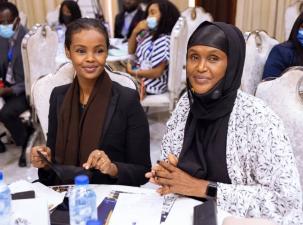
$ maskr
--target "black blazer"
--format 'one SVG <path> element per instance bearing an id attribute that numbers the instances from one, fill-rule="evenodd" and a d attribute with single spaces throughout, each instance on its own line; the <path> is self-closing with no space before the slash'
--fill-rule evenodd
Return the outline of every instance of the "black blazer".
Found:
<path id="1" fill-rule="evenodd" d="M 103 136 L 99 149 L 103 150 L 108 156 L 118 167 L 118 177 L 114 179 L 109 176 L 103 174 L 97 170 L 93 170 L 91 183 L 100 184 L 115 184 L 135 186 L 139 186 L 147 182 L 147 180 L 144 175 L 151 169 L 150 152 L 150 139 L 148 122 L 144 111 L 139 101 L 139 97 L 137 92 L 113 82 L 112 91 L 112 96 L 105 122 Z M 47 145 L 51 150 L 55 150 L 57 126 L 57 118 L 64 98 L 70 84 L 54 88 L 50 97 L 49 124 L 47 138 Z M 39 169 L 38 173 L 40 182 L 46 185 L 55 185 L 55 174 L 49 170 Z M 55 159 L 55 151 L 52 151 L 52 159 Z"/>
<path id="2" fill-rule="evenodd" d="M 115 19 L 115 32 L 114 37 L 117 38 L 124 38 L 121 33 L 124 25 L 124 11 L 123 11 L 117 15 Z M 131 22 L 127 36 L 127 38 L 129 38 L 132 32 L 135 27 L 140 21 L 144 19 L 145 15 L 145 12 L 140 9 L 142 8 L 138 8 L 138 10 L 134 17 L 133 18 L 132 22 Z"/>

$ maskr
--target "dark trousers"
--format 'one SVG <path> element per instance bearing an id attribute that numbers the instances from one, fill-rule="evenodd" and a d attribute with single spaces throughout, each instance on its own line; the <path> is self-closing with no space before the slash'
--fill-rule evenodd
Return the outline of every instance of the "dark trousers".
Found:
<path id="1" fill-rule="evenodd" d="M 20 118 L 20 114 L 29 109 L 29 106 L 27 102 L 26 98 L 24 94 L 18 96 L 14 96 L 4 97 L 5 103 L 3 107 L 0 111 L 0 122 L 2 122 L 9 131 L 11 134 L 17 146 L 22 146 L 26 144 L 28 132 L 26 124 L 24 124 Z"/>

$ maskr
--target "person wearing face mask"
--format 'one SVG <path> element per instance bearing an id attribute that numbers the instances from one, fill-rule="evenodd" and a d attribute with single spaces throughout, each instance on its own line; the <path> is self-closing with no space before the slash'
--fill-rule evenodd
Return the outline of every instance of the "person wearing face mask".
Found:
<path id="1" fill-rule="evenodd" d="M 77 19 L 82 17 L 81 12 L 81 11 L 77 2 L 72 0 L 64 0 L 61 4 L 59 12 L 59 24 L 67 26 L 70 23 Z"/>
<path id="2" fill-rule="evenodd" d="M 131 33 L 134 28 L 140 21 L 144 19 L 144 17 L 145 13 L 143 11 L 140 6 L 141 0 L 123 0 L 123 11 L 116 16 L 115 21 L 115 32 L 114 37 L 117 38 L 123 38 L 127 39 L 130 37 Z"/>
<path id="3" fill-rule="evenodd" d="M 66 57 L 65 54 L 64 46 L 65 38 L 65 34 L 67 25 L 76 20 L 82 17 L 82 15 L 79 6 L 77 2 L 73 0 L 65 0 L 61 3 L 59 13 L 59 23 L 55 28 L 55 29 L 57 33 L 59 44 L 58 42 L 58 47 L 56 57 L 56 64 L 59 65 L 69 61 Z"/>
<path id="4" fill-rule="evenodd" d="M 28 109 L 28 104 L 25 95 L 24 73 L 21 52 L 21 43 L 23 38 L 27 32 L 26 28 L 21 25 L 20 22 L 19 13 L 17 7 L 11 3 L 7 2 L 5 3 L 0 3 L 0 76 L 2 80 L 0 91 L 0 96 L 4 99 L 5 103 L 3 107 L 0 111 L 0 120 L 10 132 L 17 146 L 22 146 L 22 152 L 19 159 L 19 166 L 22 167 L 26 166 L 26 162 L 25 153 L 27 142 L 31 132 L 29 128 L 23 123 L 19 117 L 19 115 Z M 5 148 L 4 144 L 0 140 L 0 152 L 4 152 Z"/>
<path id="5" fill-rule="evenodd" d="M 220 209 L 226 211 L 235 216 L 262 218 L 272 220 L 278 225 L 287 225 L 302 224 L 302 191 L 295 159 L 289 139 L 284 128 L 282 120 L 261 100 L 241 91 L 240 87 L 245 57 L 245 41 L 243 35 L 239 29 L 232 25 L 220 22 L 202 22 L 194 32 L 188 41 L 186 62 L 187 92 L 180 99 L 171 117 L 167 123 L 167 129 L 162 141 L 161 159 L 146 176 L 152 182 L 159 185 L 158 192 L 162 195 L 173 193 L 195 198 L 214 201 Z"/>
<path id="6" fill-rule="evenodd" d="M 293 26 L 288 40 L 284 42 L 273 47 L 268 57 L 264 68 L 263 75 L 263 79 L 275 78 L 280 77 L 285 70 L 290 67 L 295 66 L 303 66 L 303 13 L 301 13 L 296 20 Z"/>
<path id="7" fill-rule="evenodd" d="M 174 4 L 167 0 L 153 0 L 147 5 L 145 20 L 141 21 L 133 30 L 128 42 L 128 49 L 130 54 L 134 54 L 136 59 L 136 65 L 133 65 L 130 61 L 127 65 L 127 72 L 136 77 L 143 78 L 146 94 L 161 94 L 167 91 L 168 71 L 168 67 L 170 48 L 170 35 L 172 30 L 180 15 L 179 11 Z"/>

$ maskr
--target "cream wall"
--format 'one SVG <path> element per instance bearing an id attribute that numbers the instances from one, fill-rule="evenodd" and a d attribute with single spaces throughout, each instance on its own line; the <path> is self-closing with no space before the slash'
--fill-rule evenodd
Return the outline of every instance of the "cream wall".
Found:
<path id="1" fill-rule="evenodd" d="M 276 38 L 280 41 L 284 41 L 284 14 L 285 10 L 290 4 L 297 0 L 237 0 L 236 25 L 243 31 L 251 31 L 257 29 L 262 29 L 267 31 L 272 36 Z M 28 24 L 29 27 L 36 23 L 44 23 L 47 12 L 54 10 L 59 5 L 62 0 L 9 0 L 18 6 L 19 10 L 24 12 L 27 16 Z M 118 5 L 117 0 L 99 0 L 103 8 L 106 20 L 109 22 L 111 29 L 111 33 L 113 33 L 113 27 L 115 15 L 118 13 Z M 181 11 L 185 10 L 188 6 L 188 0 L 171 0 L 179 9 Z"/>
<path id="2" fill-rule="evenodd" d="M 28 23 L 28 27 L 30 27 L 35 24 L 38 23 L 44 23 L 45 21 L 46 16 L 47 12 L 54 10 L 56 6 L 60 4 L 61 0 L 14 0 L 10 0 L 10 2 L 12 2 L 18 6 L 19 11 L 23 11 L 26 14 Z"/>
<path id="3" fill-rule="evenodd" d="M 48 12 L 55 10 L 58 5 L 63 1 L 61 0 L 10 0 L 10 2 L 12 2 L 17 5 L 19 11 L 23 11 L 27 16 L 28 26 L 29 27 L 37 23 L 45 23 L 45 19 Z M 117 0 L 99 0 L 101 4 L 103 7 L 104 15 L 107 21 L 109 21 L 111 27 L 112 27 L 114 19 L 114 17 L 118 11 L 118 5 Z M 109 13 L 109 12 L 113 12 L 114 13 Z"/>
<path id="4" fill-rule="evenodd" d="M 184 11 L 187 7 L 188 9 L 188 0 L 169 0 L 172 2 L 177 6 L 180 11 Z"/>
<path id="5" fill-rule="evenodd" d="M 62 1 L 63 0 L 10 0 L 10 2 L 12 2 L 17 5 L 17 6 L 19 10 L 24 12 L 27 16 L 28 26 L 30 27 L 36 23 L 44 23 L 46 18 L 47 12 L 54 10 Z M 118 5 L 117 0 L 99 0 L 103 8 L 106 20 L 109 21 L 111 28 L 113 28 L 113 25 L 115 16 L 118 12 Z M 182 11 L 188 7 L 188 1 L 186 0 L 170 0 Z M 113 13 L 108 13 L 111 12 Z"/>
<path id="6" fill-rule="evenodd" d="M 274 37 L 281 42 L 285 40 L 284 29 L 285 25 L 284 24 L 284 13 L 286 9 L 294 0 L 237 0 L 236 24 L 243 32 L 248 31 L 252 31 L 258 29 L 262 29 L 267 31 L 270 35 Z"/>

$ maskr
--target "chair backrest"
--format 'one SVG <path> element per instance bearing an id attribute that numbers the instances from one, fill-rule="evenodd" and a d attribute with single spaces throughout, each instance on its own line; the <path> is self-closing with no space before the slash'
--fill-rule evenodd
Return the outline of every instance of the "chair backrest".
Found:
<path id="1" fill-rule="evenodd" d="M 110 77 L 112 81 L 116 82 L 125 87 L 139 91 L 140 90 L 139 85 L 139 84 L 132 76 L 127 73 L 118 71 L 114 71 L 107 65 L 106 64 L 105 69 L 106 71 Z"/>
<path id="2" fill-rule="evenodd" d="M 46 140 L 46 136 L 48 128 L 49 101 L 50 97 L 52 91 L 55 87 L 67 84 L 72 82 L 74 75 L 74 71 L 73 67 L 71 63 L 67 63 L 60 68 L 53 74 L 49 74 L 39 79 L 33 84 L 32 89 L 32 100 L 35 110 L 35 112 L 39 119 L 40 124 L 42 128 L 43 133 Z"/>
<path id="3" fill-rule="evenodd" d="M 256 96 L 264 100 L 280 117 L 283 121 L 287 132 L 290 138 L 291 142 L 296 158 L 299 169 L 301 179 L 301 183 L 303 186 L 303 163 L 302 165 L 303 157 L 303 99 L 303 67 L 293 67 L 288 70 L 280 77 L 274 80 L 268 81 L 263 82 L 259 84 L 256 92 Z"/>
<path id="4" fill-rule="evenodd" d="M 32 87 L 32 100 L 35 110 L 36 115 L 39 119 L 41 126 L 45 139 L 47 138 L 48 123 L 49 103 L 49 99 L 52 91 L 55 87 L 67 84 L 72 82 L 74 77 L 75 72 L 72 63 L 67 63 L 62 66 L 53 74 L 49 74 L 37 80 Z M 117 72 L 111 70 L 107 65 L 105 68 L 111 79 L 116 82 L 124 86 L 132 89 L 137 90 L 137 84 L 131 76 L 125 73 Z"/>
<path id="5" fill-rule="evenodd" d="M 95 16 L 95 14 L 96 0 L 91 0 L 89 1 L 85 0 L 78 0 L 77 2 L 81 10 L 83 18 L 84 17 L 94 18 Z"/>
<path id="6" fill-rule="evenodd" d="M 241 83 L 241 89 L 246 92 L 250 94 L 254 95 L 258 84 L 261 82 L 265 63 L 271 50 L 274 45 L 278 44 L 278 41 L 272 38 L 264 31 L 259 31 L 257 30 L 250 33 L 247 38 L 246 43 L 246 54 L 245 61 L 242 78 Z"/>
<path id="7" fill-rule="evenodd" d="M 184 17 L 180 17 L 176 23 L 172 31 L 170 41 L 170 50 L 169 67 L 168 84 L 168 88 L 170 95 L 170 105 L 169 107 L 171 111 L 173 109 L 178 97 L 181 90 L 181 84 L 182 70 L 184 69 L 186 57 L 186 49 L 184 46 L 185 41 L 186 43 L 187 35 L 187 24 Z"/>
<path id="8" fill-rule="evenodd" d="M 54 28 L 57 24 L 58 26 L 59 21 L 58 20 L 59 16 L 59 12 L 60 4 L 57 8 L 56 6 L 56 9 L 47 13 L 46 17 L 46 21 L 48 25 L 52 28 Z"/>
<path id="9" fill-rule="evenodd" d="M 22 11 L 19 12 L 20 21 L 21 25 L 23 25 L 25 28 L 27 25 L 27 15 Z"/>
<path id="10" fill-rule="evenodd" d="M 301 1 L 297 1 L 295 2 L 286 8 L 284 16 L 285 29 L 284 34 L 285 32 L 285 40 L 287 40 L 288 39 L 295 21 L 299 15 L 303 10 L 303 2 Z"/>
<path id="11" fill-rule="evenodd" d="M 194 31 L 202 22 L 207 21 L 213 21 L 213 18 L 211 14 L 206 12 L 202 7 L 197 7 L 191 8 L 192 7 L 188 8 L 180 14 L 184 17 L 187 24 L 188 29 L 187 32 L 187 38 L 186 42 Z"/>
<path id="12" fill-rule="evenodd" d="M 58 40 L 56 32 L 52 31 L 49 26 L 45 25 L 35 25 L 28 34 L 24 38 L 22 42 L 22 54 L 23 62 L 25 70 L 24 72 L 25 78 L 25 83 L 26 95 L 30 96 L 31 91 L 31 87 L 38 78 L 47 74 L 55 72 L 55 60 L 58 43 Z"/>

